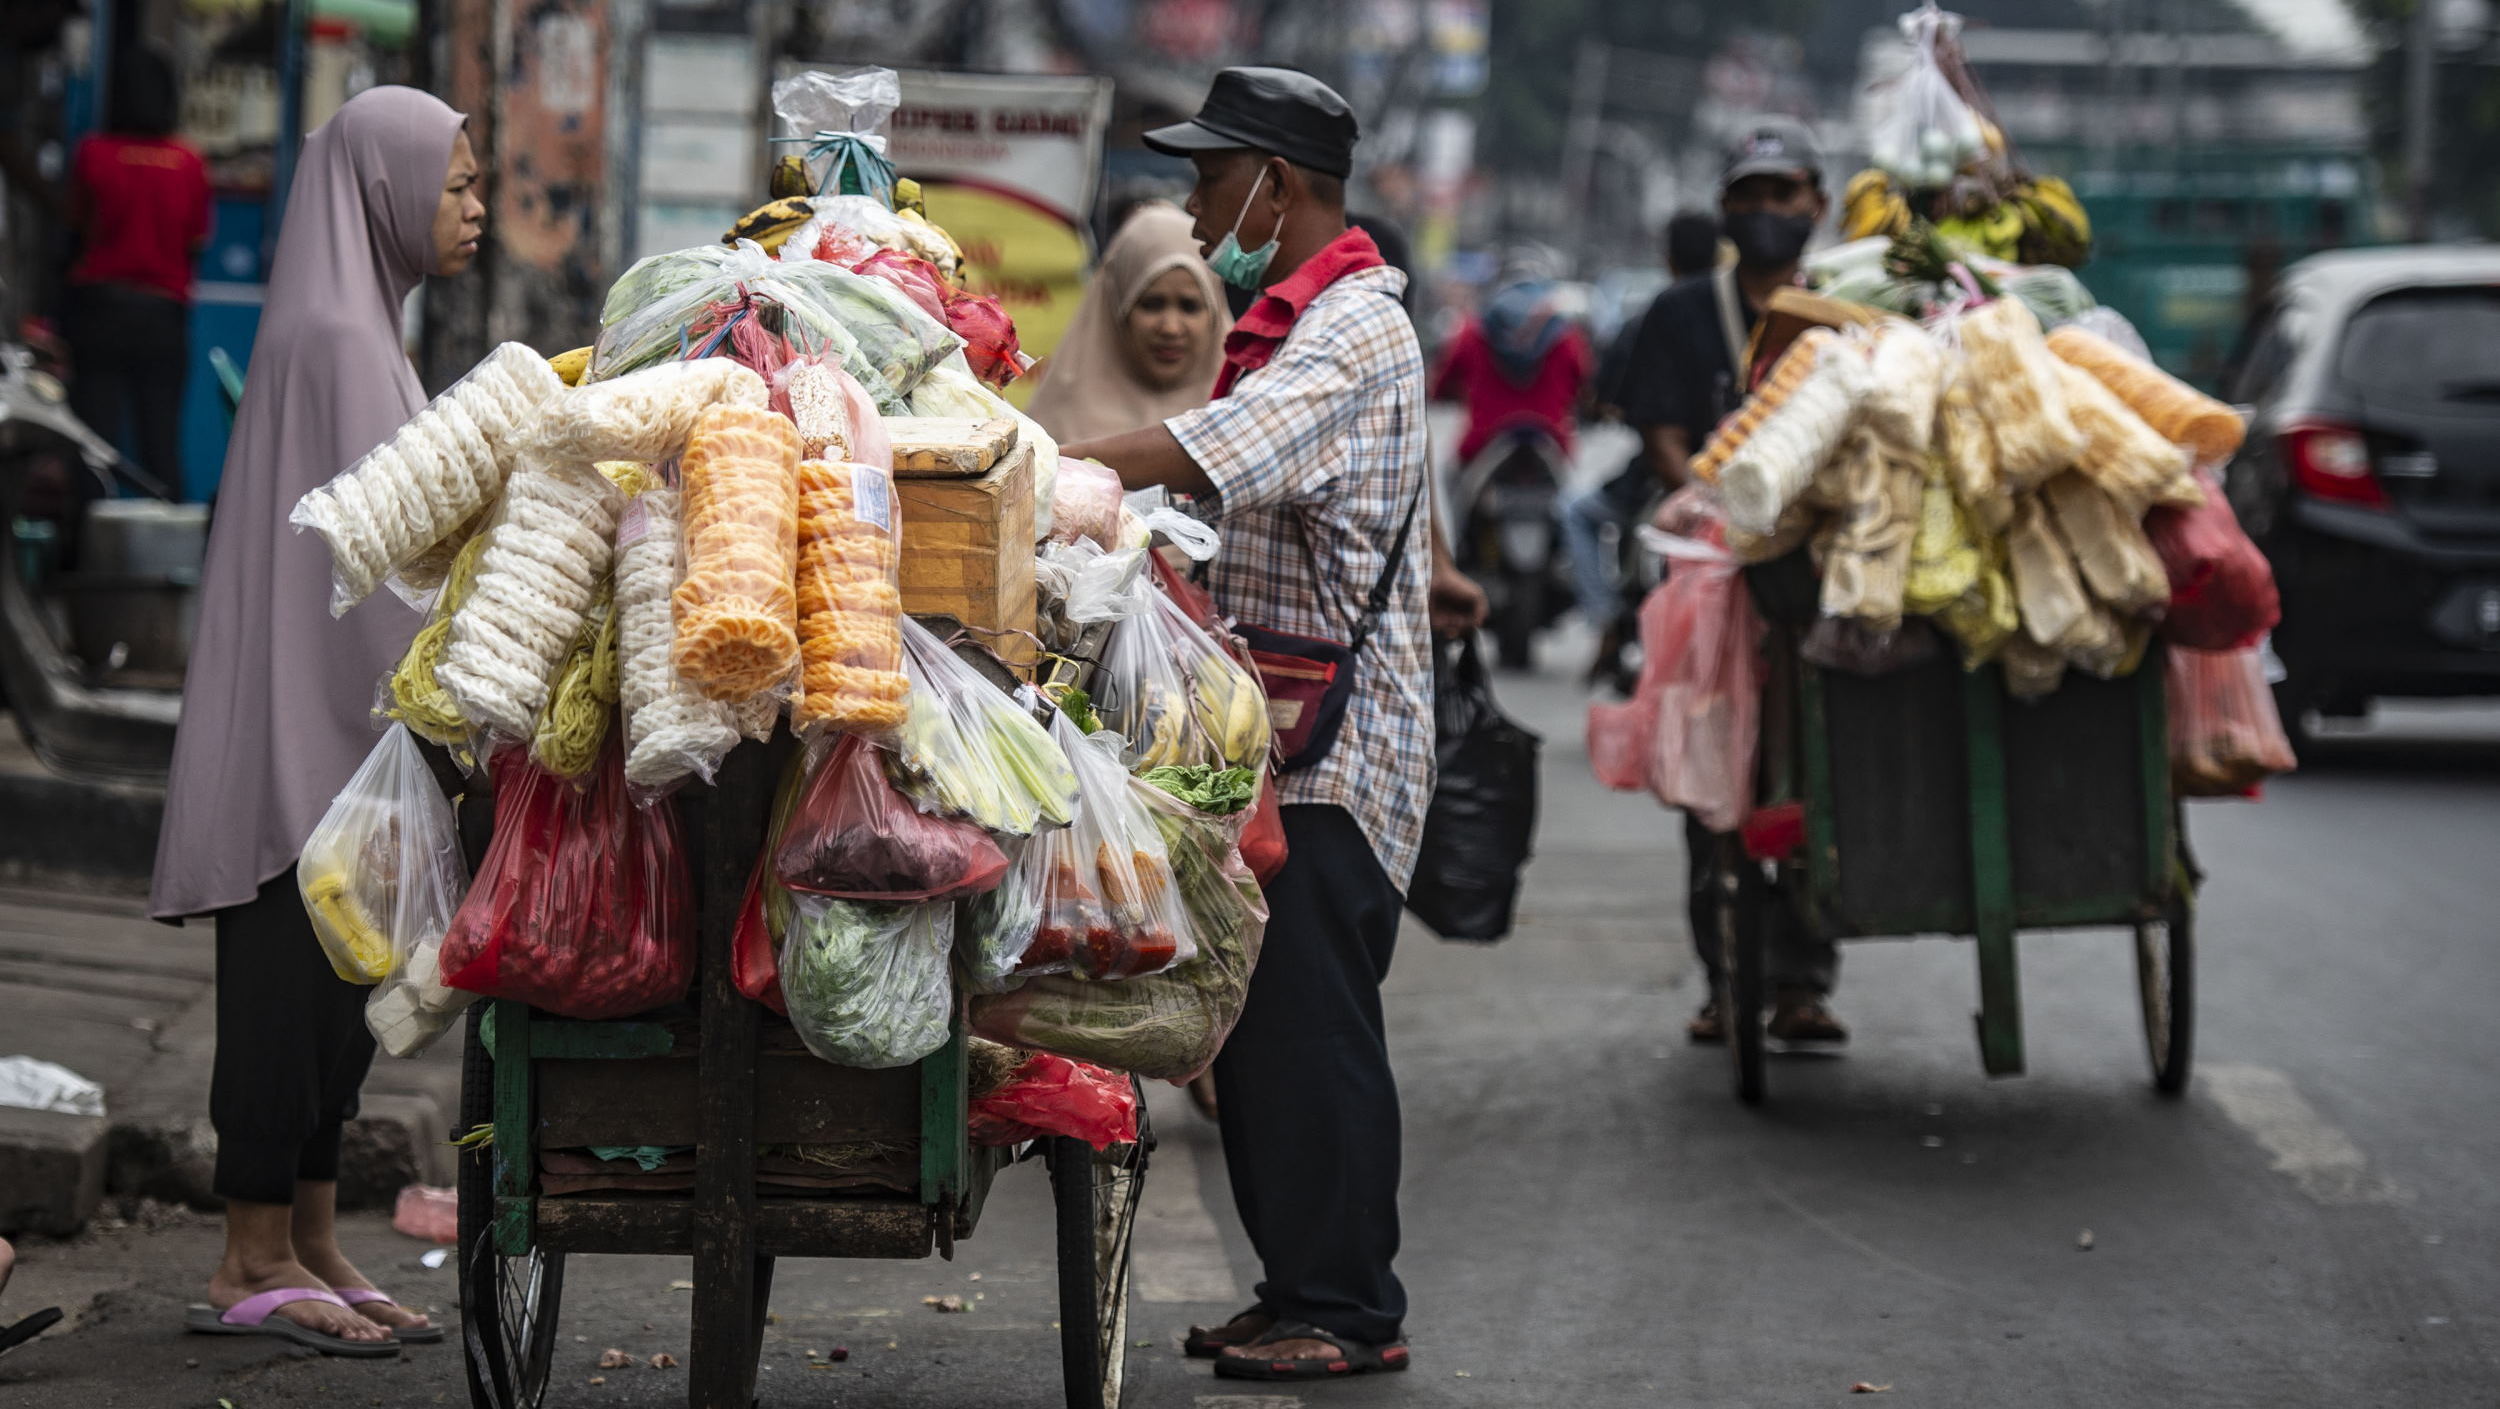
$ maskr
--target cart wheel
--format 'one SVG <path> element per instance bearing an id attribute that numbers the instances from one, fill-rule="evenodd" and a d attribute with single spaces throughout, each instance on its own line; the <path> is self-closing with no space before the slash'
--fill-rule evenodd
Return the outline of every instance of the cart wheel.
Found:
<path id="1" fill-rule="evenodd" d="M 1060 1137 L 1048 1140 L 1048 1158 L 1056 1211 L 1063 1372 L 1067 1409 L 1117 1409 L 1121 1399 L 1127 1335 L 1132 1233 L 1153 1138 L 1141 1092 L 1137 1141 L 1098 1152 L 1082 1140 Z"/>
<path id="2" fill-rule="evenodd" d="M 498 1255 L 490 1233 L 494 1191 L 492 1145 L 461 1152 L 458 1180 L 459 1278 L 466 1368 L 472 1409 L 539 1409 L 547 1394 L 554 1355 L 564 1269 L 564 1255 L 536 1251 L 519 1258 Z M 493 1061 L 486 1050 L 479 1029 L 488 1005 L 472 1006 L 464 1040 L 461 1129 L 464 1133 L 493 1120 Z"/>
<path id="3" fill-rule="evenodd" d="M 2194 889 L 2183 873 L 2174 879 L 2173 890 L 2160 919 L 2138 922 L 2135 933 L 2139 990 L 2148 1051 L 2157 1090 L 2170 1096 L 2184 1092 L 2190 1073 L 2194 1024 Z"/>
<path id="4" fill-rule="evenodd" d="M 1734 837 L 1720 839 L 1717 912 L 1721 946 L 1721 987 L 1716 995 L 1733 1067 L 1736 1096 L 1747 1105 L 1759 1104 L 1765 1097 L 1764 954 L 1759 904 L 1745 904 L 1740 867 L 1748 863 Z"/>

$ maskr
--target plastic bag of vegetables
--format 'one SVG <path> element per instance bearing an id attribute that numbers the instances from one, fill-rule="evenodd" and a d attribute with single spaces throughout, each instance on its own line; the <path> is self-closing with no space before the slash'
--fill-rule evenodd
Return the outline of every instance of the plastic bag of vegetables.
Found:
<path id="1" fill-rule="evenodd" d="M 1111 733 L 1084 736 L 1064 714 L 1053 719 L 1052 736 L 1076 766 L 1081 798 L 1074 826 L 1035 838 L 1025 860 L 1042 872 L 1041 919 L 1019 971 L 1033 973 L 1066 970 L 1087 980 L 1116 980 L 1151 974 L 1192 958 L 1197 948 L 1186 908 L 1179 901 L 1166 842 L 1145 800 L 1167 794 L 1126 772 L 1119 759 L 1120 739 Z"/>
<path id="2" fill-rule="evenodd" d="M 1259 681 L 1159 589 L 1141 592 L 1140 609 L 1118 620 L 1105 646 L 1092 701 L 1102 724 L 1124 736 L 1124 761 L 1137 770 L 1191 764 L 1255 768 L 1267 759 L 1272 738 L 1267 699 Z"/>
<path id="3" fill-rule="evenodd" d="M 1006 857 L 986 832 L 968 821 L 923 815 L 891 785 L 874 747 L 856 736 L 844 735 L 817 766 L 773 853 L 778 882 L 794 889 L 841 898 L 895 902 L 963 899 L 996 887 L 1009 868 Z"/>
<path id="4" fill-rule="evenodd" d="M 351 983 L 370 984 L 384 980 L 419 945 L 439 942 L 468 885 L 451 808 L 408 728 L 394 724 L 383 736 L 314 829 L 297 861 L 297 882 L 314 934 L 339 977 Z"/>
<path id="5" fill-rule="evenodd" d="M 1023 964 L 1040 926 L 1048 874 L 1037 841 L 1010 841 L 1011 863 L 1000 883 L 967 904 L 959 923 L 958 946 L 967 991 L 990 995 L 1011 990 L 1024 979 Z"/>
<path id="6" fill-rule="evenodd" d="M 1223 818 L 1196 811 L 1160 790 L 1146 786 L 1138 795 L 1165 838 L 1181 904 L 1187 911 L 1199 947 L 1195 957 L 1160 974 L 1115 982 L 1091 982 L 1064 975 L 1033 977 L 1010 993 L 974 996 L 970 1004 L 970 1030 L 985 1038 L 1157 1079 L 1186 1080 L 1210 1065 L 1241 1014 L 1267 919 L 1267 905 L 1237 846 L 1243 814 Z"/>
<path id="7" fill-rule="evenodd" d="M 956 908 L 950 903 L 892 905 L 794 894 L 779 963 L 781 991 L 793 1024 L 811 1053 L 837 1065 L 874 1069 L 906 1065 L 932 1053 L 948 1041 L 954 1004 L 948 959 Z"/>
<path id="8" fill-rule="evenodd" d="M 906 669 L 912 680 L 908 711 L 890 767 L 898 787 L 924 812 L 967 819 L 1000 836 L 1028 836 L 1040 828 L 1066 826 L 1076 814 L 1077 778 L 1070 760 L 1021 704 L 981 676 L 908 616 L 903 622 Z"/>

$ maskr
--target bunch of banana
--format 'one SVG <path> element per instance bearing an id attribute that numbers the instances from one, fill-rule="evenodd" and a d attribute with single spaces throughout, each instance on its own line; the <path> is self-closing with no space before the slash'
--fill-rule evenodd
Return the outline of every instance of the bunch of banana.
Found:
<path id="1" fill-rule="evenodd" d="M 1966 215 L 1936 221 L 1936 231 L 1955 245 L 2003 260 L 2016 260 L 2026 228 L 2021 210 L 2010 203 L 2000 203 Z"/>
<path id="2" fill-rule="evenodd" d="M 1214 742 L 1225 764 L 1256 769 L 1264 763 L 1269 750 L 1272 733 L 1265 693 L 1250 675 L 1227 661 L 1211 662 L 1196 675 L 1194 707 L 1200 729 Z"/>
<path id="3" fill-rule="evenodd" d="M 787 198 L 809 196 L 812 192 L 803 156 L 788 153 L 777 158 L 769 178 L 768 194 L 776 200 Z"/>
<path id="4" fill-rule="evenodd" d="M 563 384 L 568 387 L 578 386 L 587 371 L 594 349 L 588 345 L 558 354 L 549 359 L 550 366 L 555 370 Z"/>
<path id="5" fill-rule="evenodd" d="M 1138 714 L 1139 733 L 1147 737 L 1136 743 L 1137 753 L 1131 770 L 1141 772 L 1154 767 L 1179 765 L 1194 761 L 1186 744 L 1191 722 L 1186 702 L 1171 698 L 1159 685 L 1151 683 L 1146 687 Z"/>
<path id="6" fill-rule="evenodd" d="M 897 177 L 894 190 L 894 205 L 897 212 L 914 214 L 925 220 L 927 215 L 923 191 L 920 183 L 911 178 Z"/>
<path id="7" fill-rule="evenodd" d="M 2037 176 L 2017 186 L 2008 198 L 2008 204 L 2018 211 L 2024 228 L 2017 246 L 2020 262 L 2078 267 L 2088 260 L 2092 247 L 2092 228 L 2087 212 L 2067 181 L 2053 176 Z"/>
<path id="8" fill-rule="evenodd" d="M 1842 225 L 1844 238 L 1853 240 L 1877 236 L 1896 237 L 1907 230 L 1913 217 L 1907 198 L 1893 185 L 1888 173 L 1870 166 L 1856 174 L 1844 190 Z"/>
<path id="9" fill-rule="evenodd" d="M 723 243 L 734 244 L 742 240 L 753 240 L 768 252 L 777 252 L 786 239 L 815 214 L 813 206 L 807 196 L 777 197 L 742 217 L 724 234 Z"/>

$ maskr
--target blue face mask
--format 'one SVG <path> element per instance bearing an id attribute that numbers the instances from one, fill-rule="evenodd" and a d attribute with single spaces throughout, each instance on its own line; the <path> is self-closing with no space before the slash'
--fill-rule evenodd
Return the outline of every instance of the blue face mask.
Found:
<path id="1" fill-rule="evenodd" d="M 1241 225 L 1265 178 L 1267 170 L 1263 167 L 1232 228 L 1207 257 L 1207 263 L 1223 282 L 1246 292 L 1256 293 L 1264 288 L 1263 278 L 1280 247 L 1281 221 L 1278 234 L 1256 250 L 1242 250 L 1237 238 Z"/>

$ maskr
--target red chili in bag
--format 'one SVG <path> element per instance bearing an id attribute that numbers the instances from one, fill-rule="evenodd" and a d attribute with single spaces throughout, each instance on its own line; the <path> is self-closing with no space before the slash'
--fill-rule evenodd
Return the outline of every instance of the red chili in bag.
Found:
<path id="1" fill-rule="evenodd" d="M 613 730 L 586 792 L 531 763 L 519 749 L 506 750 L 495 758 L 496 810 L 495 835 L 473 884 L 444 939 L 440 961 L 445 983 L 463 990 L 522 1001 L 557 1015 L 593 1020 L 628 1016 L 684 997 L 692 978 L 696 951 L 691 875 L 673 799 L 638 808 L 627 795 L 618 734 Z"/>

